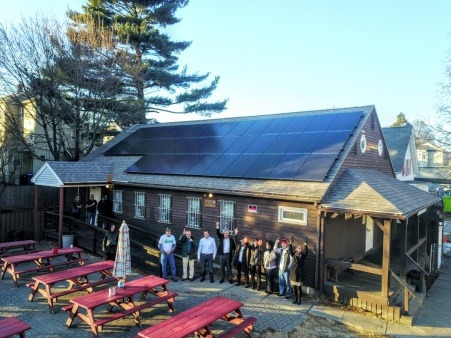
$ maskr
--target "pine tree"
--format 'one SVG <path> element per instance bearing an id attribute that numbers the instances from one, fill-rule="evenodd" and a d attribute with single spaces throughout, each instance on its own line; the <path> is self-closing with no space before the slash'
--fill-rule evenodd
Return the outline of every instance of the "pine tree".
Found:
<path id="1" fill-rule="evenodd" d="M 178 55 L 189 47 L 191 43 L 186 41 L 174 41 L 163 31 L 168 27 L 181 21 L 175 15 L 177 9 L 185 7 L 189 0 L 89 0 L 81 12 L 69 11 L 68 15 L 75 25 L 74 30 L 86 29 L 88 23 L 94 21 L 96 25 L 110 29 L 116 41 L 115 51 L 123 62 L 112 65 L 115 72 L 120 72 L 123 81 L 121 94 L 116 96 L 117 106 L 121 107 L 118 118 L 121 125 L 127 125 L 135 123 L 146 123 L 146 113 L 150 111 L 168 111 L 182 113 L 195 113 L 204 116 L 223 111 L 226 107 L 227 100 L 212 102 L 207 101 L 217 86 L 220 77 L 215 77 L 210 83 L 202 84 L 208 80 L 210 74 L 189 74 L 186 66 L 182 68 L 178 65 Z"/>

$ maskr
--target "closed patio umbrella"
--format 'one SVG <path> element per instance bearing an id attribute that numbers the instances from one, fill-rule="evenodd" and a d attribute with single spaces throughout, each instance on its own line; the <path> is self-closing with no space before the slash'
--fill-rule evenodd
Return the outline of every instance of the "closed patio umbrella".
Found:
<path id="1" fill-rule="evenodd" d="M 118 244 L 116 254 L 115 262 L 114 264 L 113 275 L 117 278 L 125 279 L 126 276 L 131 274 L 131 260 L 130 245 L 129 230 L 128 226 L 124 220 L 119 229 Z"/>

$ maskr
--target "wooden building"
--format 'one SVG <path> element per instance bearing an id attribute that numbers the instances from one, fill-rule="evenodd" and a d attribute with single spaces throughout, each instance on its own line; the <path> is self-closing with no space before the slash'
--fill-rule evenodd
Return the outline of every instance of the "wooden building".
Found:
<path id="1" fill-rule="evenodd" d="M 439 198 L 396 180 L 374 105 L 350 108 L 226 119 L 134 126 L 76 163 L 60 162 L 47 162 L 33 178 L 34 184 L 61 187 L 61 209 L 69 208 L 74 196 L 82 189 L 101 189 L 112 199 L 114 219 L 127 221 L 131 229 L 134 262 L 145 259 L 146 247 L 154 237 L 163 234 L 166 227 L 170 226 L 177 237 L 185 227 L 191 228 L 195 238 L 200 239 L 205 228 L 214 231 L 215 221 L 220 221 L 222 230 L 238 227 L 241 235 L 269 240 L 293 236 L 298 239 L 307 237 L 310 250 L 306 263 L 307 277 L 306 286 L 317 290 L 334 300 L 359 306 L 396 320 L 403 314 L 409 314 L 409 300 L 417 293 L 408 281 L 409 270 L 418 270 L 423 281 L 418 292 L 424 292 L 424 275 L 428 252 L 426 247 L 427 227 L 440 216 L 434 208 Z"/>

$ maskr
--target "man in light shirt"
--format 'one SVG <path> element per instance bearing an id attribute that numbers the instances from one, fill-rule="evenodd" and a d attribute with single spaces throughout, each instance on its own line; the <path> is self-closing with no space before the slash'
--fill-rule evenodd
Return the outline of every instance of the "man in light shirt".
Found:
<path id="1" fill-rule="evenodd" d="M 204 230 L 204 237 L 199 241 L 197 257 L 201 264 L 201 275 L 200 282 L 204 282 L 206 275 L 206 269 L 208 264 L 208 270 L 211 284 L 214 282 L 213 269 L 213 260 L 215 259 L 217 252 L 216 243 L 214 239 L 210 235 L 209 230 Z"/>

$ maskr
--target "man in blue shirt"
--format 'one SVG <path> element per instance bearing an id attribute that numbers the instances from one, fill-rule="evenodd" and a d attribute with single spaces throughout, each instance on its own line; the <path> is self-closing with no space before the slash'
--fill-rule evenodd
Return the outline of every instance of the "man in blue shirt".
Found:
<path id="1" fill-rule="evenodd" d="M 208 270 L 211 284 L 214 282 L 213 269 L 213 260 L 215 259 L 217 251 L 215 239 L 211 238 L 210 235 L 209 230 L 204 230 L 204 237 L 199 241 L 197 257 L 201 264 L 202 269 L 201 274 L 200 282 L 204 282 L 206 275 L 206 268 L 208 264 Z"/>

